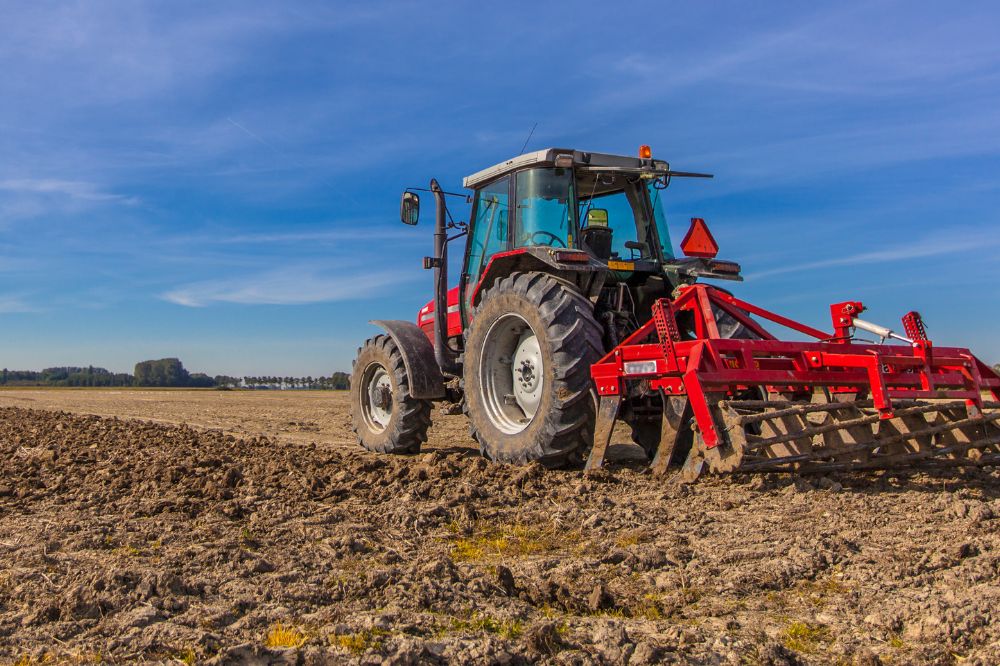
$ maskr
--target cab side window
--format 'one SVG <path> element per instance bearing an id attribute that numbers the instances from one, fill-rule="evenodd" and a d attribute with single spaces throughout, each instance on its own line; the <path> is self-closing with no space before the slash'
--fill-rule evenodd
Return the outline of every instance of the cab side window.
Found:
<path id="1" fill-rule="evenodd" d="M 473 233 L 470 237 L 468 255 L 465 272 L 469 277 L 470 290 L 478 282 L 479 277 L 493 255 L 508 249 L 509 193 L 510 177 L 508 176 L 486 186 L 479 190 L 476 194 L 474 206 L 475 214 L 473 225 Z"/>

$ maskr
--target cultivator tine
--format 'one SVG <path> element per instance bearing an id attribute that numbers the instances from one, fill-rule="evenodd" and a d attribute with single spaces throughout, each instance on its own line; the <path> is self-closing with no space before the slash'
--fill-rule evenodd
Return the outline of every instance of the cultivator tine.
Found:
<path id="1" fill-rule="evenodd" d="M 721 401 L 719 408 L 728 442 L 719 448 L 725 452 L 703 451 L 704 458 L 712 472 L 759 472 L 776 471 L 813 472 L 924 467 L 994 465 L 1000 461 L 1000 403 L 986 403 L 982 414 L 962 401 L 897 401 L 893 418 L 883 419 L 870 401 L 829 401 L 825 394 L 816 394 L 813 402 L 782 400 L 768 401 Z"/>
<path id="2" fill-rule="evenodd" d="M 652 475 L 659 477 L 664 476 L 670 467 L 676 466 L 680 457 L 693 445 L 693 433 L 689 425 L 692 418 L 692 411 L 689 401 L 684 397 L 665 397 L 663 399 L 664 408 L 661 424 L 661 433 L 660 442 L 651 465 Z"/>
<path id="3" fill-rule="evenodd" d="M 705 470 L 706 463 L 703 443 L 700 436 L 695 438 L 695 443 L 688 455 L 680 472 L 680 480 L 685 483 L 690 483 L 698 479 Z"/>
<path id="4" fill-rule="evenodd" d="M 620 395 L 610 395 L 600 397 L 594 435 L 594 443 L 584 469 L 585 473 L 590 473 L 602 467 L 622 399 Z"/>

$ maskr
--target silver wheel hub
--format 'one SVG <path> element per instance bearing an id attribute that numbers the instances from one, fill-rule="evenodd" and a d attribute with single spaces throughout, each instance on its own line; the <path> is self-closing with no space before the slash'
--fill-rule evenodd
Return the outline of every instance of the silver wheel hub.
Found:
<path id="1" fill-rule="evenodd" d="M 506 434 L 515 434 L 525 429 L 537 413 L 544 387 L 544 366 L 538 339 L 528 323 L 518 315 L 511 313 L 502 316 L 491 326 L 485 337 L 479 372 L 479 383 L 485 409 L 493 425 Z"/>
<path id="2" fill-rule="evenodd" d="M 515 399 L 529 417 L 536 414 L 543 381 L 541 376 L 542 364 L 541 355 L 537 338 L 530 328 L 522 334 L 514 356 L 513 371 Z"/>
<path id="3" fill-rule="evenodd" d="M 393 408 L 392 384 L 388 373 L 384 367 L 377 364 L 368 367 L 363 375 L 362 396 L 362 411 L 366 422 L 373 431 L 379 432 L 384 430 L 390 422 Z"/>

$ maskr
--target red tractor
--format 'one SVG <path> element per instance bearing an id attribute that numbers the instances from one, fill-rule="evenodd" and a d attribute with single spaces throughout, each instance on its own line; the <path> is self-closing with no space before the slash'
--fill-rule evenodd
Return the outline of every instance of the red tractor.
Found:
<path id="1" fill-rule="evenodd" d="M 362 447 L 384 453 L 414 453 L 426 439 L 434 400 L 461 404 L 483 456 L 508 463 L 540 462 L 550 467 L 587 460 L 588 469 L 601 466 L 615 420 L 624 420 L 658 473 L 676 466 L 692 478 L 705 471 L 807 471 L 943 465 L 993 465 L 1000 461 L 1000 376 L 965 349 L 933 347 L 917 312 L 904 317 L 904 335 L 860 319 L 864 304 L 851 300 L 831 306 L 832 332 L 821 331 L 760 308 L 700 279 L 742 281 L 738 263 L 716 259 L 718 247 L 703 220 L 695 219 L 680 246 L 685 256 L 674 255 L 662 209 L 663 194 L 673 179 L 710 175 L 675 171 L 643 145 L 637 158 L 554 148 L 521 155 L 463 179 L 472 196 L 447 193 L 432 179 L 429 190 L 436 202 L 434 256 L 423 259 L 425 268 L 434 270 L 434 299 L 419 310 L 416 321 L 375 321 L 385 330 L 360 347 L 351 380 L 353 426 Z M 448 243 L 466 238 L 458 286 L 448 289 Z M 401 198 L 401 221 L 414 226 L 419 219 L 420 197 L 411 187 Z M 469 224 L 452 221 L 445 196 L 468 197 L 472 205 Z M 785 342 L 766 330 L 764 322 L 794 330 L 813 342 Z M 856 340 L 859 330 L 880 340 Z"/>

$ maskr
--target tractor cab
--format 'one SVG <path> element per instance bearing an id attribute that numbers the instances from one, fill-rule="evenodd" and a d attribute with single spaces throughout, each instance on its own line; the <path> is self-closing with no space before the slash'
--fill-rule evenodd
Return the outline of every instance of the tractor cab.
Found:
<path id="1" fill-rule="evenodd" d="M 623 157 L 559 149 L 548 149 L 518 157 L 467 177 L 463 184 L 475 191 L 463 276 L 465 283 L 475 286 L 485 277 L 491 259 L 498 254 L 533 248 L 586 251 L 595 259 L 615 270 L 652 272 L 674 257 L 660 199 L 668 166 L 665 162 Z"/>
<path id="2" fill-rule="evenodd" d="M 472 191 L 471 196 L 448 193 L 432 183 L 440 229 L 436 234 L 435 256 L 424 260 L 445 283 L 435 287 L 436 298 L 419 310 L 417 323 L 431 339 L 436 335 L 436 311 L 448 310 L 440 335 L 445 341 L 458 337 L 470 325 L 480 298 L 497 280 L 517 271 L 543 271 L 569 282 L 594 303 L 599 312 L 631 313 L 606 341 L 610 344 L 634 327 L 634 321 L 646 320 L 652 303 L 685 282 L 692 282 L 700 276 L 738 280 L 739 266 L 703 254 L 693 258 L 677 258 L 672 248 L 661 197 L 673 177 L 711 177 L 705 174 L 672 171 L 666 161 L 653 159 L 648 146 L 642 146 L 637 157 L 552 148 L 521 155 L 470 175 L 463 180 L 464 187 Z M 465 236 L 466 240 L 457 287 L 447 288 L 449 242 Z M 468 225 L 454 222 L 443 203 L 448 195 L 465 197 L 471 204 Z M 419 197 L 412 188 L 403 194 L 402 221 L 413 225 L 419 212 Z M 458 229 L 450 238 L 447 230 Z"/>

